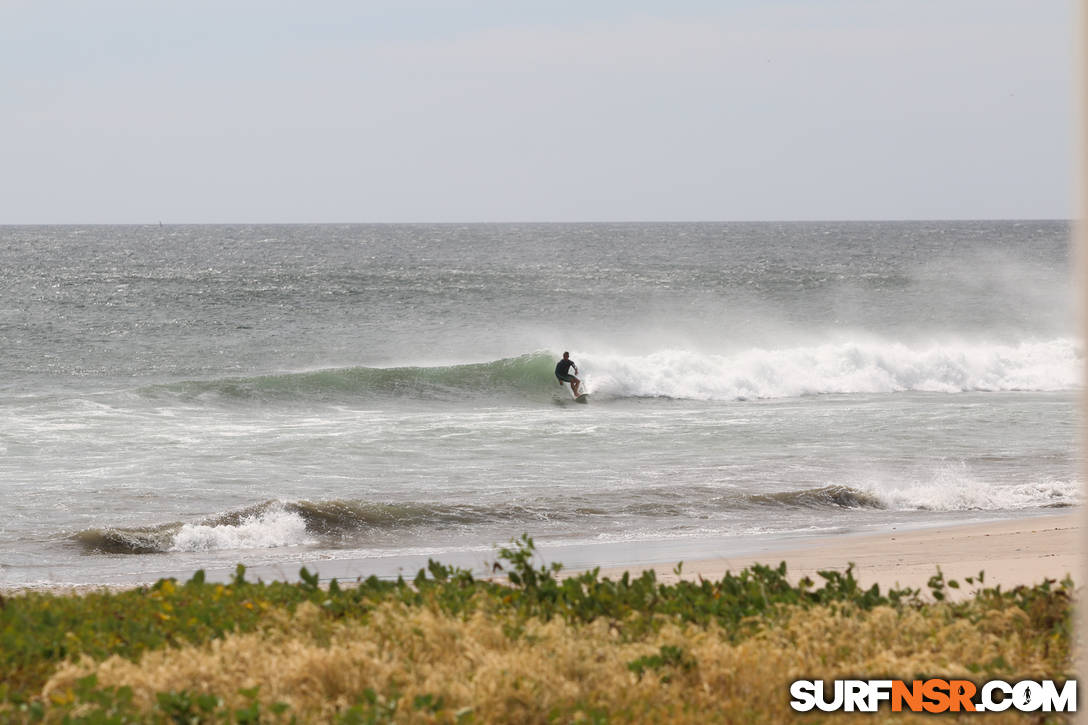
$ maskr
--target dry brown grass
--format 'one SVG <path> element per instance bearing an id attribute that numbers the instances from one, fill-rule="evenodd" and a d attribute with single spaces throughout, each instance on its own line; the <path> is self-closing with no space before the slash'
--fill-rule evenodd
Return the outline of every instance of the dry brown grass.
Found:
<path id="1" fill-rule="evenodd" d="M 632 640 L 603 618 L 588 624 L 531 620 L 511 636 L 514 618 L 480 611 L 465 620 L 427 608 L 382 604 L 366 622 L 333 622 L 307 603 L 292 616 L 277 613 L 259 632 L 230 635 L 202 646 L 152 651 L 135 663 L 116 656 L 99 663 L 86 659 L 61 666 L 43 690 L 47 700 L 74 688 L 77 679 L 95 673 L 101 686 L 132 686 L 136 704 L 149 713 L 159 692 L 217 693 L 233 708 L 247 704 L 239 689 L 258 686 L 261 703 L 286 702 L 302 722 L 325 722 L 356 702 L 366 689 L 401 698 L 395 719 L 401 722 L 451 722 L 468 712 L 476 723 L 574 722 L 599 710 L 615 721 L 697 723 L 835 722 L 845 716 L 803 716 L 789 709 L 788 683 L 798 678 L 874 677 L 911 678 L 919 674 L 980 679 L 967 665 L 990 662 L 1000 655 L 1017 678 L 1051 676 L 1065 665 L 1021 634 L 1025 615 L 1015 607 L 993 612 L 977 623 L 951 617 L 941 604 L 920 610 L 880 608 L 867 612 L 827 607 L 787 610 L 776 624 L 736 643 L 718 628 L 669 624 Z M 667 665 L 636 675 L 627 664 L 660 652 L 663 645 L 682 648 L 687 666 Z M 442 698 L 443 708 L 436 712 L 418 711 L 410 705 L 419 694 Z M 1020 722 L 1014 713 L 986 716 L 986 723 Z M 894 719 L 891 713 L 858 716 L 871 723 Z"/>

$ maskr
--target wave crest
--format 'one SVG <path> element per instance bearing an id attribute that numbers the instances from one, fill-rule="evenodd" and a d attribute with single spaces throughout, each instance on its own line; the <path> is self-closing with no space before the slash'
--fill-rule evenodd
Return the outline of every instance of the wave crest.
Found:
<path id="1" fill-rule="evenodd" d="M 213 516 L 196 523 L 170 523 L 145 527 L 89 529 L 72 537 L 86 552 L 134 554 L 247 550 L 316 545 L 342 547 L 412 534 L 457 529 L 476 531 L 483 527 L 512 534 L 543 522 L 560 523 L 568 530 L 592 527 L 609 514 L 655 523 L 721 518 L 731 519 L 733 514 L 754 509 L 772 512 L 786 510 L 992 511 L 1033 510 L 1077 505 L 1081 497 L 1076 481 L 1042 481 L 1001 488 L 973 479 L 964 467 L 952 467 L 937 472 L 932 479 L 898 484 L 876 483 L 857 485 L 833 484 L 799 490 L 761 494 L 731 492 L 723 495 L 708 487 L 680 490 L 671 487 L 657 488 L 618 498 L 612 493 L 574 499 L 544 496 L 527 503 L 488 503 L 376 502 L 341 500 L 288 502 L 273 500 Z"/>
<path id="2" fill-rule="evenodd" d="M 576 355 L 589 391 L 598 399 L 661 398 L 719 401 L 785 398 L 825 394 L 996 391 L 1050 391 L 1078 389 L 1083 353 L 1073 339 L 1014 344 L 966 343 L 911 346 L 897 342 L 851 342 L 781 349 L 755 348 L 725 356 L 684 350 L 667 350 L 636 356 L 584 352 Z M 556 357 L 544 351 L 486 362 L 447 366 L 378 368 L 361 367 L 239 378 L 186 382 L 152 388 L 148 394 L 225 400 L 330 401 L 407 398 L 431 401 L 462 401 L 468 397 L 550 401 L 558 394 L 553 373 Z"/>
<path id="3" fill-rule="evenodd" d="M 73 539 L 88 552 L 136 554 L 225 550 L 262 549 L 319 544 L 336 545 L 383 533 L 495 523 L 519 526 L 535 520 L 564 518 L 562 511 L 548 516 L 539 511 L 515 504 L 488 505 L 419 503 L 415 502 L 391 503 L 334 500 L 289 502 L 272 500 L 210 517 L 198 523 L 171 523 L 145 527 L 89 529 L 76 534 Z M 573 511 L 566 516 L 577 516 Z"/>
<path id="4" fill-rule="evenodd" d="M 279 502 L 268 502 L 260 505 L 224 514 L 196 524 L 176 522 L 147 527 L 91 529 L 80 532 L 74 536 L 75 541 L 87 551 L 96 553 L 135 554 L 278 548 L 316 543 L 313 536 L 308 533 L 306 521 L 296 512 Z"/>
<path id="5" fill-rule="evenodd" d="M 1014 344 L 953 344 L 913 347 L 900 343 L 844 343 L 784 349 L 752 349 L 732 355 L 707 355 L 684 351 L 663 351 L 640 357 L 605 355 L 583 355 L 589 389 L 599 397 L 659 397 L 702 400 L 728 400 L 784 398 L 823 394 L 918 392 L 1016 391 L 1050 391 L 1076 389 L 1080 384 L 1081 351 L 1072 339 Z"/>

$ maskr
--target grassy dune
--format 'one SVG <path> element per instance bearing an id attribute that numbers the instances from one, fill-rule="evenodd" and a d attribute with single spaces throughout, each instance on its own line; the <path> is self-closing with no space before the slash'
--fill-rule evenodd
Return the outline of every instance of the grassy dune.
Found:
<path id="1" fill-rule="evenodd" d="M 349 587 L 321 587 L 308 571 L 297 584 L 248 582 L 241 568 L 230 585 L 205 583 L 200 573 L 185 584 L 166 579 L 149 588 L 72 596 L 26 593 L 0 601 L 0 721 L 25 722 L 567 722 L 832 722 L 849 716 L 800 715 L 789 710 L 788 684 L 795 679 L 850 677 L 1001 679 L 1064 679 L 1071 676 L 1071 581 L 1006 590 L 982 588 L 965 601 L 947 602 L 947 588 L 960 585 L 935 574 L 928 591 L 860 589 L 850 572 L 823 572 L 821 585 L 787 582 L 784 568 L 755 567 L 717 580 L 660 585 L 651 574 L 611 581 L 590 573 L 559 581 L 555 568 L 534 568 L 531 540 L 525 538 L 500 553 L 509 585 L 476 580 L 467 572 L 433 564 L 412 582 L 368 580 Z M 986 722 L 1038 722 L 1038 715 L 986 714 Z M 877 723 L 893 715 L 855 715 Z"/>

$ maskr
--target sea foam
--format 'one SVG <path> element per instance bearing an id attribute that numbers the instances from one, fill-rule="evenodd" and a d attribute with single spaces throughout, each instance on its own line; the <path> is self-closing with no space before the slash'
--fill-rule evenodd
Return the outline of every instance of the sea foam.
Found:
<path id="1" fill-rule="evenodd" d="M 884 393 L 911 391 L 952 393 L 970 391 L 1052 391 L 1078 388 L 1082 353 L 1073 339 L 1055 340 L 1014 344 L 978 343 L 951 343 L 914 346 L 899 342 L 849 342 L 779 349 L 755 348 L 729 355 L 711 355 L 681 350 L 660 351 L 642 356 L 580 354 L 579 361 L 585 372 L 589 389 L 601 397 L 660 397 L 701 400 L 725 400 L 792 397 L 821 394 Z"/>
<path id="2" fill-rule="evenodd" d="M 211 525 L 205 524 L 185 524 L 176 533 L 169 551 L 184 552 L 247 549 L 261 549 L 314 544 L 314 540 L 307 532 L 306 522 L 299 513 L 287 510 L 280 506 L 273 507 L 242 518 L 236 523 Z"/>
<path id="3" fill-rule="evenodd" d="M 860 487 L 886 508 L 894 510 L 965 511 L 1024 510 L 1073 506 L 1081 502 L 1080 486 L 1076 481 L 1060 480 L 1042 480 L 1010 486 L 997 486 L 974 477 L 965 465 L 950 465 L 940 469 L 928 480 L 907 481 L 900 483 L 872 483 Z"/>

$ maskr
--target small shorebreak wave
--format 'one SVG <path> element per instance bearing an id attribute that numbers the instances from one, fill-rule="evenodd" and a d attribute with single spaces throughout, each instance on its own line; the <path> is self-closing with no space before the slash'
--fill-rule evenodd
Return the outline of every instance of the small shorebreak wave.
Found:
<path id="1" fill-rule="evenodd" d="M 860 508 L 883 509 L 887 507 L 883 500 L 875 494 L 843 485 L 829 485 L 818 488 L 768 494 L 751 494 L 746 497 L 747 502 L 754 506 L 801 508 Z"/>
<path id="2" fill-rule="evenodd" d="M 290 546 L 329 545 L 334 546 L 361 540 L 369 536 L 420 530 L 448 529 L 490 523 L 522 524 L 554 517 L 514 504 L 495 505 L 407 503 L 380 503 L 336 500 L 315 502 L 270 500 L 256 505 L 210 517 L 198 523 L 175 522 L 147 527 L 116 527 L 88 529 L 75 535 L 74 540 L 88 552 L 132 554 L 271 548 Z"/>
<path id="3" fill-rule="evenodd" d="M 1067 481 L 1047 481 L 1007 487 L 995 487 L 973 480 L 954 468 L 938 471 L 933 480 L 912 482 L 901 485 L 875 484 L 856 486 L 833 484 L 817 488 L 766 494 L 750 494 L 744 498 L 750 506 L 819 509 L 869 509 L 899 511 L 1023 511 L 1035 509 L 1060 508 L 1077 505 L 1080 498 L 1079 484 Z"/>
<path id="4" fill-rule="evenodd" d="M 711 518 L 751 517 L 753 511 L 848 511 L 852 510 L 957 511 L 1027 510 L 1071 506 L 1079 502 L 1079 486 L 1073 482 L 1047 482 L 997 489 L 982 484 L 949 486 L 944 480 L 898 487 L 829 485 L 794 491 L 767 493 L 740 493 L 705 487 L 688 490 L 661 488 L 637 493 L 613 492 L 571 500 L 544 496 L 525 503 L 472 504 L 412 502 L 388 503 L 337 500 L 288 502 L 273 500 L 214 516 L 195 523 L 176 522 L 142 527 L 109 527 L 84 530 L 71 538 L 87 553 L 134 554 L 244 550 L 319 546 L 337 548 L 378 541 L 392 542 L 406 535 L 425 535 L 443 531 L 479 531 L 481 527 L 514 534 L 531 526 L 551 525 L 566 530 L 591 528 L 604 520 L 689 521 Z"/>

